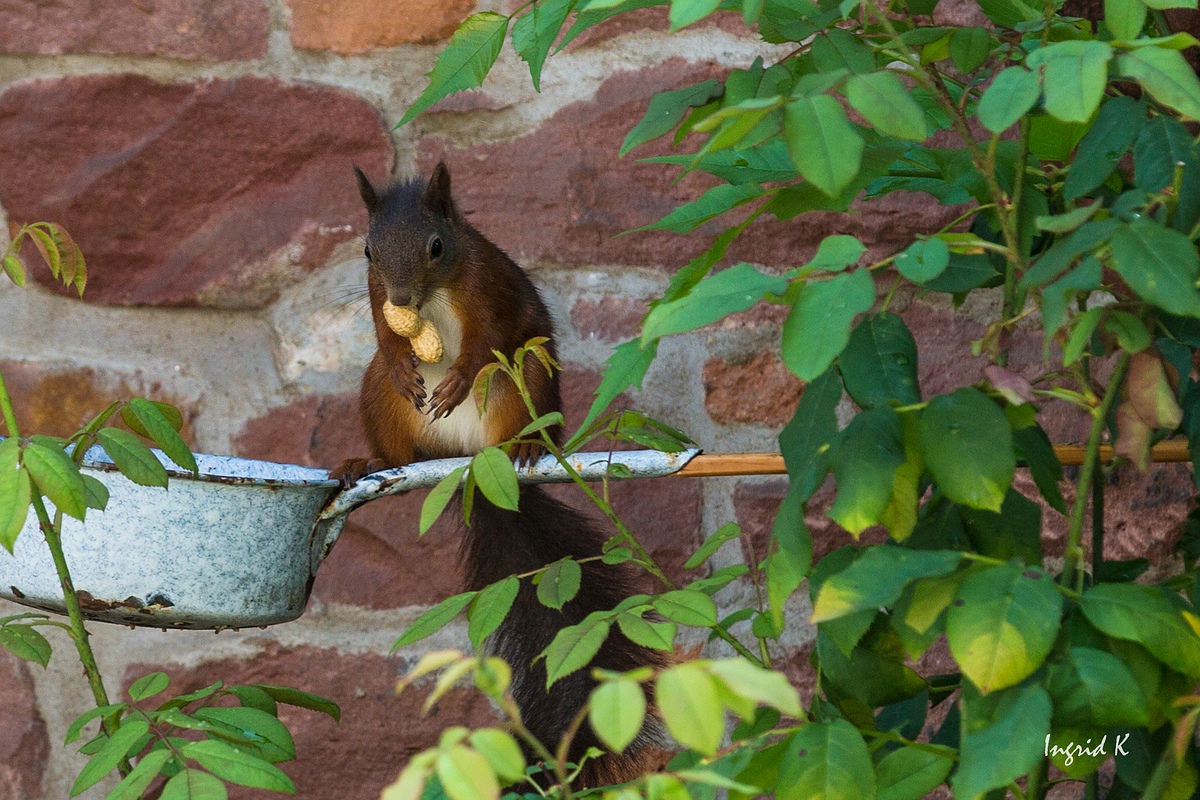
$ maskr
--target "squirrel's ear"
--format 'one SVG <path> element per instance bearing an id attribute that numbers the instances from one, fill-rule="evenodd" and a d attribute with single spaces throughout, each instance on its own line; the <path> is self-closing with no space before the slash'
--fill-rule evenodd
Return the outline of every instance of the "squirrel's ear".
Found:
<path id="1" fill-rule="evenodd" d="M 423 201 L 426 206 L 448 219 L 454 215 L 454 207 L 451 195 L 450 180 L 450 173 L 444 162 L 439 161 L 425 190 Z"/>
<path id="2" fill-rule="evenodd" d="M 357 180 L 361 197 L 366 206 L 369 211 L 373 211 L 377 205 L 378 197 L 375 189 L 363 172 L 355 165 L 354 170 Z"/>

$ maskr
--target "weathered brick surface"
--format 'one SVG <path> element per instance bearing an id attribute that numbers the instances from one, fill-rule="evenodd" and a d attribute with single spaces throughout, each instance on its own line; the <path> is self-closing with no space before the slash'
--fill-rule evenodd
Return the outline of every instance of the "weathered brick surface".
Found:
<path id="1" fill-rule="evenodd" d="M 394 687 L 409 664 L 399 656 L 386 657 L 306 647 L 288 649 L 271 646 L 248 661 L 216 661 L 189 669 L 171 665 L 132 665 L 125 674 L 125 683 L 160 668 L 172 676 L 171 693 L 190 692 L 220 680 L 228 684 L 263 683 L 301 688 L 335 701 L 341 709 L 341 722 L 337 724 L 321 713 L 280 705 L 280 718 L 289 728 L 295 740 L 297 760 L 279 765 L 297 783 L 297 796 L 312 800 L 338 800 L 377 797 L 413 754 L 436 743 L 441 729 L 454 725 L 484 726 L 498 719 L 484 696 L 472 689 L 453 689 L 428 716 L 421 713 L 427 687 L 414 687 L 397 696 Z M 231 787 L 230 797 L 237 800 L 262 797 L 261 791 Z"/>
<path id="2" fill-rule="evenodd" d="M 13 0 L 0 7 L 0 53 L 52 55 L 89 53 L 169 56 L 182 59 L 219 60 L 260 58 L 266 53 L 268 32 L 268 9 L 264 0 L 143 0 L 134 4 L 123 0 L 64 0 L 50 4 L 33 0 Z"/>
<path id="3" fill-rule="evenodd" d="M 13 401 L 17 422 L 23 435 L 42 434 L 57 436 L 70 436 L 113 402 L 139 396 L 170 403 L 180 410 L 184 420 L 182 435 L 189 442 L 193 441 L 192 425 L 197 415 L 196 398 L 175 397 L 164 391 L 160 384 L 152 381 L 148 383 L 138 375 L 116 374 L 92 367 L 66 367 L 58 369 L 24 361 L 0 361 L 0 370 Z"/>
<path id="4" fill-rule="evenodd" d="M 719 424 L 742 423 L 755 423 L 781 428 L 794 414 L 802 392 L 802 382 L 791 373 L 775 353 L 764 351 L 746 363 L 733 363 L 717 358 L 710 359 L 705 365 L 703 375 L 706 410 L 713 421 Z"/>
<path id="5" fill-rule="evenodd" d="M 351 170 L 352 161 L 378 174 L 391 165 L 391 147 L 377 111 L 353 94 L 339 90 L 295 85 L 253 77 L 224 80 L 161 84 L 139 76 L 118 74 L 32 81 L 12 86 L 0 96 L 0 197 L 11 223 L 50 219 L 63 223 L 82 247 L 90 266 L 88 303 L 258 307 L 276 296 L 281 284 L 323 264 L 334 247 L 362 232 L 364 221 Z M 39 279 L 49 281 L 47 271 L 38 269 Z"/>
<path id="6" fill-rule="evenodd" d="M 474 10 L 476 3 L 472 0 L 445 0 L 439 3 L 428 3 L 414 0 L 288 0 L 291 17 L 291 33 L 293 44 L 299 48 L 349 54 L 363 53 L 378 47 L 389 47 L 409 43 L 430 44 L 449 37 L 457 25 Z"/>
<path id="7" fill-rule="evenodd" d="M 648 304 L 644 301 L 613 294 L 608 294 L 598 298 L 590 297 L 580 298 L 571 308 L 571 321 L 580 337 L 586 339 L 594 339 L 607 342 L 621 342 L 632 338 L 638 331 L 638 326 L 648 310 Z"/>
<path id="8" fill-rule="evenodd" d="M 0 800 L 30 800 L 41 797 L 43 789 L 43 778 L 51 747 L 46 725 L 38 709 L 28 665 L 5 651 L 0 650 L 0 757 Z"/>

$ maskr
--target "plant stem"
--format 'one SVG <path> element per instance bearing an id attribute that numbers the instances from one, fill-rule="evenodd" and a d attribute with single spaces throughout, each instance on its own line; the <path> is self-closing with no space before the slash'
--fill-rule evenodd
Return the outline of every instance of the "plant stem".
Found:
<path id="1" fill-rule="evenodd" d="M 1026 786 L 1026 795 L 1029 800 L 1043 800 L 1047 792 L 1050 787 L 1047 783 L 1048 773 L 1048 759 L 1042 758 L 1038 763 L 1034 770 L 1030 773 Z"/>
<path id="2" fill-rule="evenodd" d="M 1122 352 L 1110 378 L 1103 398 L 1098 406 L 1092 409 L 1093 418 L 1084 460 L 1076 488 L 1076 493 L 1068 536 L 1061 581 L 1065 585 L 1074 585 L 1077 592 L 1082 592 L 1084 573 L 1082 562 L 1083 553 L 1081 543 L 1084 513 L 1093 478 L 1098 465 L 1101 440 L 1107 418 L 1125 374 L 1130 358 L 1128 353 Z"/>
<path id="3" fill-rule="evenodd" d="M 1092 531 L 1091 558 L 1093 581 L 1104 558 L 1104 488 L 1105 478 L 1103 469 L 1097 469 L 1093 476 L 1091 484 L 1092 502 Z"/>

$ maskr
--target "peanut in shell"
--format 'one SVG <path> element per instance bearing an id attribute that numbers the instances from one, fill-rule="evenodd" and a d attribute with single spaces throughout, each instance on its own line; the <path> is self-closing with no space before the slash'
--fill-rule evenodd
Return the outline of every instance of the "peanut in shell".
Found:
<path id="1" fill-rule="evenodd" d="M 433 323 L 427 319 L 421 319 L 418 333 L 410 339 L 414 352 L 420 360 L 426 363 L 439 363 L 443 357 L 443 345 L 439 333 Z"/>
<path id="2" fill-rule="evenodd" d="M 416 308 L 409 306 L 395 306 L 389 301 L 385 300 L 382 307 L 383 316 L 390 329 L 399 335 L 410 339 L 418 334 L 421 324 L 421 319 Z"/>

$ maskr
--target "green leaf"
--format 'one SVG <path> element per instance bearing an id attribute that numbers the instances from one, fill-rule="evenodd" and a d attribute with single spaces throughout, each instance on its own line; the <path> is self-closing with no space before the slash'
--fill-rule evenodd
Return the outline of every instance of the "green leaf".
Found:
<path id="1" fill-rule="evenodd" d="M 695 569 L 702 564 L 726 542 L 740 537 L 742 528 L 736 523 L 731 522 L 724 525 L 707 538 L 703 543 L 684 564 L 684 569 L 690 570 Z"/>
<path id="2" fill-rule="evenodd" d="M 86 473 L 80 473 L 85 487 L 87 507 L 98 510 L 104 510 L 107 506 L 109 498 L 109 492 L 105 484 L 98 479 L 91 475 Z"/>
<path id="3" fill-rule="evenodd" d="M 1094 190 L 1103 184 L 1116 168 L 1119 161 L 1137 139 L 1145 123 L 1145 115 L 1141 105 L 1130 97 L 1120 96 L 1109 100 L 1102 106 L 1093 125 L 1080 141 L 1063 189 L 1064 197 L 1069 200 L 1074 200 Z M 1129 0 L 1129 2 L 1140 4 L 1140 0 Z"/>
<path id="4" fill-rule="evenodd" d="M 665 669 L 659 676 L 656 685 L 656 702 L 669 732 L 679 742 L 706 755 L 713 755 L 721 743 L 725 728 L 723 709 L 714 680 L 700 664 L 688 662 Z"/>
<path id="5" fill-rule="evenodd" d="M 144 719 L 127 717 L 116 731 L 82 769 L 70 791 L 70 796 L 75 797 L 98 782 L 115 769 L 120 761 L 130 754 L 130 749 L 149 732 L 149 723 Z"/>
<path id="6" fill-rule="evenodd" d="M 1154 47 L 1146 47 L 1118 57 L 1117 62 L 1120 74 L 1137 80 L 1154 99 L 1175 110 L 1185 119 L 1200 120 L 1200 81 L 1179 51 Z"/>
<path id="7" fill-rule="evenodd" d="M 921 141 L 928 137 L 924 111 L 912 97 L 908 89 L 892 70 L 886 70 L 851 76 L 846 85 L 846 95 L 850 105 L 880 132 L 886 135 L 908 140 Z"/>
<path id="8" fill-rule="evenodd" d="M 499 508 L 514 511 L 518 510 L 519 487 L 515 470 L 512 462 L 502 450 L 495 446 L 486 448 L 473 458 L 471 464 L 471 472 L 479 488 L 487 499 Z"/>
<path id="9" fill-rule="evenodd" d="M 1141 0 L 1104 0 L 1104 17 L 1105 23 L 1115 38 L 1121 40 L 1132 40 L 1137 38 L 1144 27 L 1147 14 L 1147 5 Z"/>
<path id="10" fill-rule="evenodd" d="M 970 74 L 984 64 L 997 42 L 985 28 L 977 27 L 956 28 L 951 35 L 949 45 L 950 55 L 956 67 L 964 74 Z"/>
<path id="11" fill-rule="evenodd" d="M 587 415 L 576 432 L 563 448 L 568 451 L 578 447 L 591 426 L 604 410 L 624 391 L 633 387 L 640 387 L 645 375 L 657 352 L 657 342 L 642 350 L 639 340 L 635 339 L 617 346 L 607 361 L 605 370 L 596 392 L 596 397 Z"/>
<path id="12" fill-rule="evenodd" d="M 212 738 L 191 743 L 182 748 L 182 755 L 194 760 L 218 778 L 243 786 L 281 792 L 295 793 L 296 789 L 291 779 L 277 767 L 258 757 L 244 753 L 224 742 Z M 240 709 L 247 712 L 253 709 Z"/>
<path id="13" fill-rule="evenodd" d="M 195 769 L 186 769 L 172 777 L 165 785 L 158 800 L 226 800 L 228 796 L 224 783 L 214 775 Z"/>
<path id="14" fill-rule="evenodd" d="M 618 625 L 622 633 L 631 641 L 642 646 L 669 652 L 673 651 L 674 641 L 677 631 L 677 625 L 673 622 L 650 622 L 632 613 L 623 613 L 617 616 Z"/>
<path id="15" fill-rule="evenodd" d="M 440 480 L 437 484 L 428 494 L 422 504 L 419 525 L 419 533 L 423 534 L 427 532 L 441 515 L 461 485 L 463 476 L 467 469 L 465 466 L 457 468 Z"/>
<path id="16" fill-rule="evenodd" d="M 644 689 L 636 682 L 625 678 L 601 683 L 592 693 L 588 713 L 589 722 L 593 730 L 603 743 L 614 752 L 622 752 L 634 739 L 642 728 L 647 707 Z"/>
<path id="17" fill-rule="evenodd" d="M 1175 606 L 1162 589 L 1142 585 L 1109 583 L 1097 585 L 1086 591 L 1079 605 L 1091 624 L 1108 636 L 1140 643 L 1153 655 L 1176 671 L 1192 677 L 1200 676 L 1200 620 L 1193 611 Z"/>
<path id="18" fill-rule="evenodd" d="M 763 187 L 755 183 L 737 184 L 720 184 L 708 190 L 695 201 L 678 207 L 656 222 L 634 229 L 636 231 L 659 230 L 668 230 L 679 234 L 688 233 L 708 221 L 761 196 L 765 193 Z"/>
<path id="19" fill-rule="evenodd" d="M 877 800 L 919 800 L 934 790 L 946 779 L 954 765 L 954 751 L 947 747 L 941 753 L 913 747 L 902 747 L 885 755 L 875 766 L 877 790 Z"/>
<path id="20" fill-rule="evenodd" d="M 138 679 L 131 684 L 128 690 L 130 698 L 135 703 L 160 693 L 169 686 L 169 678 L 165 672 L 158 671 L 146 675 Z"/>
<path id="21" fill-rule="evenodd" d="M 460 24 L 439 56 L 429 76 L 430 83 L 401 119 L 397 126 L 403 126 L 421 112 L 439 100 L 454 93 L 479 86 L 490 70 L 501 50 L 507 33 L 508 17 L 492 12 L 480 12 L 469 17 Z"/>
<path id="22" fill-rule="evenodd" d="M 547 689 L 560 679 L 588 665 L 606 639 L 610 631 L 610 623 L 606 620 L 589 617 L 580 624 L 561 629 L 543 653 L 546 659 Z"/>
<path id="23" fill-rule="evenodd" d="M 1049 676 L 1048 689 L 1054 701 L 1056 727 L 1063 725 L 1092 729 L 1117 726 L 1126 727 L 1143 727 L 1149 724 L 1148 700 L 1128 667 L 1116 656 L 1101 650 L 1083 647 L 1072 647 L 1061 662 L 1052 665 Z"/>
<path id="24" fill-rule="evenodd" d="M 276 702 L 319 712 L 330 716 L 335 722 L 340 721 L 340 708 L 336 703 L 318 695 L 294 688 L 263 684 L 253 684 L 254 687 L 260 689 L 269 695 Z"/>
<path id="25" fill-rule="evenodd" d="M 44 636 L 33 627 L 28 625 L 11 624 L 0 627 L 0 646 L 19 658 L 39 664 L 43 667 L 47 667 L 52 651 L 51 646 Z"/>
<path id="26" fill-rule="evenodd" d="M 985 92 L 978 105 L 977 114 L 980 122 L 993 133 L 1001 133 L 1013 125 L 1033 107 L 1042 93 L 1038 73 L 1031 72 L 1020 66 L 1013 66 L 1000 72 Z"/>
<path id="27" fill-rule="evenodd" d="M 142 757 L 130 773 L 111 791 L 105 796 L 105 800 L 140 800 L 144 792 L 158 775 L 160 771 L 173 756 L 169 749 L 154 750 Z"/>
<path id="28" fill-rule="evenodd" d="M 166 487 L 168 479 L 166 470 L 150 450 L 136 435 L 118 428 L 103 428 L 96 433 L 99 443 L 123 474 L 132 481 L 140 485 Z"/>
<path id="29" fill-rule="evenodd" d="M 14 464 L 11 468 L 0 470 L 0 544 L 11 553 L 16 540 L 26 521 L 32 496 L 31 484 L 28 473 Z"/>
<path id="30" fill-rule="evenodd" d="M 705 593 L 693 590 L 683 589 L 671 591 L 657 596 L 653 599 L 653 607 L 665 618 L 681 624 L 696 627 L 711 627 L 717 623 L 717 609 L 713 600 Z"/>
<path id="31" fill-rule="evenodd" d="M 778 436 L 779 444 L 791 481 L 791 491 L 797 494 L 796 505 L 808 499 L 819 487 L 829 469 L 829 447 L 839 433 L 835 411 L 843 395 L 838 370 L 830 369 L 806 386 L 793 418 Z"/>
<path id="32" fill-rule="evenodd" d="M 1018 777 L 1031 771 L 1043 756 L 1043 750 L 1036 746 L 1031 747 L 1030 742 L 1042 744 L 1050 728 L 1051 701 L 1042 686 L 1032 685 L 1009 691 L 1000 701 L 998 712 L 989 724 L 967 726 L 963 733 L 959 767 L 951 782 L 956 797 L 979 797 L 990 790 L 1006 786 Z"/>
<path id="33" fill-rule="evenodd" d="M 272 763 L 294 759 L 296 754 L 293 738 L 287 728 L 275 715 L 259 709 L 247 706 L 233 707 L 218 707 L 213 706 L 198 709 L 194 714 L 196 718 L 229 726 L 242 735 L 252 739 L 255 744 L 256 754 Z"/>
<path id="34" fill-rule="evenodd" d="M 962 552 L 942 550 L 917 550 L 894 546 L 871 547 L 847 568 L 829 578 L 822 584 L 814 602 L 812 621 L 818 623 L 844 616 L 861 610 L 892 606 L 910 582 L 922 578 L 943 576 L 954 572 L 962 558 Z"/>
<path id="35" fill-rule="evenodd" d="M 1013 431 L 1013 436 L 1017 454 L 1029 468 L 1032 477 L 1043 497 L 1053 508 L 1065 514 L 1068 509 L 1058 484 L 1063 478 L 1062 466 L 1045 431 L 1038 425 Z"/>
<path id="36" fill-rule="evenodd" d="M 513 45 L 518 54 L 529 66 L 532 81 L 535 91 L 540 91 L 540 77 L 544 62 L 560 30 L 576 0 L 538 0 L 530 10 L 513 23 L 512 34 Z"/>
<path id="37" fill-rule="evenodd" d="M 15 254 L 10 252 L 4 255 L 2 263 L 4 271 L 18 287 L 24 287 L 26 279 L 26 271 L 19 257 Z"/>
<path id="38" fill-rule="evenodd" d="M 278 717 L 278 706 L 275 700 L 263 690 L 255 686 L 235 685 L 228 687 L 228 691 L 239 700 L 240 705 L 260 710 Z M 209 691 L 207 687 L 201 691 Z M 181 704 L 180 707 L 187 704 Z"/>
<path id="39" fill-rule="evenodd" d="M 1186 316 L 1200 317 L 1200 295 L 1194 283 L 1200 272 L 1200 266 L 1195 247 L 1185 235 L 1161 225 L 1149 218 L 1141 217 L 1119 228 L 1112 238 L 1112 266 L 1141 297 L 1171 313 Z"/>
<path id="40" fill-rule="evenodd" d="M 1104 205 L 1099 202 L 1095 202 L 1089 205 L 1081 206 L 1061 214 L 1036 216 L 1034 222 L 1039 230 L 1062 234 L 1075 230 L 1094 216 Z"/>
<path id="41" fill-rule="evenodd" d="M 64 739 L 64 744 L 69 744 L 79 739 L 82 734 L 82 729 L 90 722 L 102 716 L 106 716 L 126 709 L 127 705 L 123 703 L 116 703 L 90 709 L 79 716 L 70 724 Z"/>
<path id="42" fill-rule="evenodd" d="M 553 563 L 543 572 L 537 585 L 537 596 L 542 605 L 558 610 L 562 609 L 563 605 L 573 599 L 578 593 L 583 572 L 578 562 L 568 558 Z"/>
<path id="43" fill-rule="evenodd" d="M 921 399 L 917 374 L 917 350 L 915 341 L 904 322 L 896 315 L 885 312 L 864 318 L 854 329 L 847 345 L 838 357 L 838 363 L 847 392 L 860 407 L 867 409 L 919 403 Z"/>
<path id="44" fill-rule="evenodd" d="M 87 493 L 78 468 L 60 447 L 38 441 L 32 441 L 23 448 L 21 460 L 30 477 L 38 489 L 54 503 L 55 507 L 72 517 L 82 520 L 87 510 Z"/>
<path id="45" fill-rule="evenodd" d="M 1044 62 L 1043 80 L 1046 110 L 1056 118 L 1069 122 L 1088 122 L 1098 106 L 1106 88 L 1108 64 L 1113 56 L 1112 48 L 1104 42 L 1071 40 L 1054 43 L 1035 52 L 1039 58 L 1029 57 L 1031 67 Z"/>
<path id="46" fill-rule="evenodd" d="M 708 16 L 716 10 L 720 4 L 721 0 L 671 0 L 669 17 L 672 32 L 676 31 Z"/>
<path id="47" fill-rule="evenodd" d="M 812 797 L 827 800 L 869 800 L 876 797 L 877 790 L 874 771 L 869 752 L 858 730 L 846 720 L 836 719 L 828 722 L 812 722 L 805 725 L 792 737 L 782 761 L 775 793 L 776 800 L 807 800 Z"/>
<path id="48" fill-rule="evenodd" d="M 168 457 L 178 465 L 194 474 L 198 474 L 198 467 L 194 457 L 187 445 L 177 432 L 176 429 L 155 404 L 143 398 L 135 398 L 130 400 L 127 408 L 137 419 L 147 432 L 149 436 Z"/>
<path id="49" fill-rule="evenodd" d="M 468 626 L 468 636 L 473 646 L 478 650 L 482 649 L 484 640 L 498 628 L 508 614 L 520 588 L 520 581 L 514 576 L 509 576 L 478 591 L 467 612 Z"/>
<path id="50" fill-rule="evenodd" d="M 899 417 L 890 407 L 884 406 L 859 413 L 838 437 L 832 450 L 831 463 L 838 490 L 834 504 L 827 513 L 836 522 L 855 536 L 880 521 L 892 498 L 895 472 L 906 459 Z"/>
<path id="51" fill-rule="evenodd" d="M 800 97 L 793 100 L 784 108 L 784 130 L 789 152 L 799 172 L 808 180 L 828 196 L 835 196 L 852 181 L 859 171 L 863 150 L 863 139 L 846 117 L 844 110 L 838 101 L 826 94 L 812 97 Z"/>
<path id="52" fill-rule="evenodd" d="M 847 267 L 855 265 L 867 248 L 854 236 L 842 234 L 835 234 L 826 237 L 822 240 L 815 255 L 804 267 L 808 270 L 823 270 L 833 272 L 839 272 Z"/>
<path id="53" fill-rule="evenodd" d="M 759 667 L 742 658 L 731 658 L 712 662 L 709 666 L 710 672 L 724 682 L 729 691 L 760 705 L 772 707 L 784 714 L 798 718 L 803 716 L 803 710 L 798 692 L 783 673 Z"/>
<path id="54" fill-rule="evenodd" d="M 1034 7 L 1022 0 L 980 0 L 979 4 L 985 15 L 999 27 L 1011 28 L 1023 23 L 1035 22 L 1042 18 L 1041 6 Z"/>
<path id="55" fill-rule="evenodd" d="M 452 596 L 426 611 L 409 626 L 393 646 L 392 651 L 425 638 L 443 627 L 448 623 L 475 598 L 478 592 L 471 591 Z"/>
<path id="56" fill-rule="evenodd" d="M 811 381 L 823 373 L 849 341 L 851 324 L 857 314 L 867 311 L 875 301 L 875 287 L 870 273 L 867 269 L 861 268 L 852 273 L 841 273 L 826 281 L 805 283 L 783 327 L 782 357 L 791 371 L 804 380 Z"/>
<path id="57" fill-rule="evenodd" d="M 920 439 L 926 465 L 941 490 L 954 502 L 973 508 L 999 511 L 1015 472 L 1015 460 L 1010 426 L 1002 411 L 980 391 L 971 387 L 964 387 L 949 395 L 938 396 L 931 400 L 921 416 Z"/>
<path id="58" fill-rule="evenodd" d="M 1059 628 L 1061 612 L 1061 599 L 1051 578 L 1040 569 L 1010 563 L 985 569 L 968 576 L 960 588 L 948 612 L 947 633 L 950 649 L 963 672 L 983 694 L 1013 686 L 1033 673 L 1042 663 L 1050 651 Z"/>
<path id="59" fill-rule="evenodd" d="M 681 298 L 653 307 L 643 325 L 642 342 L 647 343 L 660 337 L 699 329 L 731 314 L 746 310 L 758 303 L 767 294 L 781 295 L 788 289 L 788 280 L 784 277 L 764 274 L 743 262 L 706 278 Z"/>
<path id="60" fill-rule="evenodd" d="M 494 728 L 473 731 L 467 739 L 479 753 L 485 757 L 499 778 L 507 782 L 517 782 L 525 776 L 526 761 L 520 747 L 510 733 Z"/>
<path id="61" fill-rule="evenodd" d="M 894 259 L 894 265 L 901 274 L 915 283 L 924 283 L 937 277 L 943 273 L 949 264 L 950 256 L 949 248 L 942 239 L 934 238 L 916 240 Z"/>
<path id="62" fill-rule="evenodd" d="M 649 102 L 644 118 L 629 131 L 619 150 L 619 156 L 624 156 L 634 147 L 659 137 L 674 129 L 684 118 L 688 111 L 721 96 L 724 88 L 715 80 L 710 79 L 696 85 L 679 90 L 663 92 L 654 95 Z"/>

